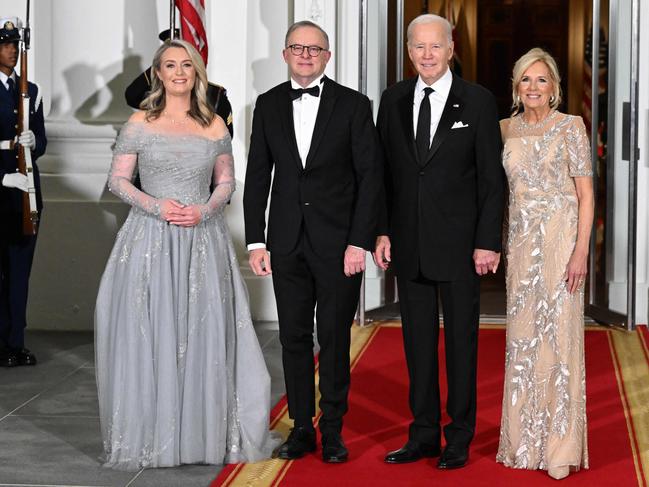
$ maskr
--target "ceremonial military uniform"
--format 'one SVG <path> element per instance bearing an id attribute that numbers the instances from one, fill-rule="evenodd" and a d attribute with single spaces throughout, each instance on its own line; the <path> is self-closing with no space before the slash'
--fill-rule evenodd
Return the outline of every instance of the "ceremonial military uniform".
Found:
<path id="1" fill-rule="evenodd" d="M 26 313 L 29 279 L 37 236 L 24 236 L 22 231 L 23 191 L 16 187 L 11 187 L 11 177 L 16 175 L 18 163 L 17 154 L 17 111 L 19 99 L 19 78 L 13 69 L 16 63 L 15 56 L 11 53 L 9 43 L 17 46 L 20 36 L 15 21 L 4 19 L 0 21 L 0 46 L 2 50 L 0 68 L 0 180 L 0 251 L 0 365 L 8 366 L 21 365 L 32 365 L 36 363 L 34 355 L 24 348 L 24 331 L 26 324 Z M 31 150 L 37 205 L 40 216 L 42 205 L 39 171 L 36 161 L 45 151 L 46 141 L 42 103 L 37 84 L 27 83 L 30 102 L 29 128 L 33 134 L 28 134 L 34 144 Z"/>

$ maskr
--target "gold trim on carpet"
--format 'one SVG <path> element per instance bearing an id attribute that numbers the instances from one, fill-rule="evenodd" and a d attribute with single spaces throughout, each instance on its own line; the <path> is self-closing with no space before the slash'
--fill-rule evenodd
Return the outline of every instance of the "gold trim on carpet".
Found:
<path id="1" fill-rule="evenodd" d="M 279 485 L 289 469 L 293 461 L 289 461 L 276 458 L 252 464 L 240 464 L 234 469 L 222 485 L 230 487 L 255 487 Z M 350 362 L 352 371 L 378 331 L 379 326 L 363 327 L 353 325 L 351 329 Z M 292 426 L 292 421 L 289 417 L 287 406 L 284 406 L 279 413 L 277 418 L 272 424 L 272 429 L 286 439 Z M 320 416 L 319 402 L 320 398 L 319 387 L 319 374 L 316 366 L 315 378 L 316 392 L 316 423 Z"/>
<path id="2" fill-rule="evenodd" d="M 633 454 L 634 463 L 639 486 L 646 486 L 646 476 L 649 468 L 649 364 L 644 354 L 642 337 L 638 331 L 630 332 L 615 330 L 611 330 L 608 335 L 615 366 L 615 371 L 628 429 L 629 439 Z"/>
<path id="3" fill-rule="evenodd" d="M 586 325 L 586 330 L 607 332 L 610 351 L 613 360 L 618 387 L 623 406 L 639 486 L 647 486 L 645 476 L 649 470 L 649 356 L 647 344 L 643 336 L 638 332 L 627 332 L 603 327 L 599 325 Z M 293 462 L 279 459 L 272 459 L 254 464 L 240 464 L 231 473 L 222 485 L 230 487 L 244 486 L 249 487 L 276 486 L 280 484 Z M 401 327 L 401 321 L 392 320 L 388 321 L 378 321 L 367 327 L 352 326 L 350 351 L 351 369 L 353 370 L 373 339 L 380 327 L 393 328 Z M 271 425 L 274 431 L 286 438 L 293 424 L 288 415 L 288 408 L 284 405 Z M 316 423 L 320 416 L 319 401 L 319 374 L 316 366 L 315 380 L 316 388 Z M 505 329 L 505 324 L 481 323 L 480 329 Z"/>

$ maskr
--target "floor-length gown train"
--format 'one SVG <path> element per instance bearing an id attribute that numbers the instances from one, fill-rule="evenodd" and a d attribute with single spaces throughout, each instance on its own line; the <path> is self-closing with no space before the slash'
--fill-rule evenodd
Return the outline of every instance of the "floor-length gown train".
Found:
<path id="1" fill-rule="evenodd" d="M 503 162 L 510 186 L 509 223 L 507 237 L 507 320 L 506 365 L 500 440 L 497 461 L 514 468 L 545 469 L 567 466 L 588 468 L 584 356 L 583 283 L 575 294 L 568 293 L 564 272 L 577 240 L 578 202 L 573 178 L 592 175 L 589 144 L 582 119 L 554 111 L 538 125 L 527 125 L 520 115 L 503 122 L 504 140 Z"/>
<path id="2" fill-rule="evenodd" d="M 270 380 L 252 323 L 246 290 L 223 213 L 235 185 L 230 136 L 215 140 L 191 134 L 164 133 L 145 122 L 129 122 L 123 128 L 116 143 L 109 181 L 111 190 L 133 206 L 117 237 L 100 284 L 96 308 L 96 370 L 106 466 L 127 470 L 195 463 L 219 464 L 242 461 L 255 461 L 269 456 L 273 446 L 268 433 Z M 159 198 L 172 198 L 184 204 L 201 204 L 202 222 L 192 227 L 173 226 L 159 218 Z M 130 181 L 136 165 L 143 191 L 137 190 Z M 213 174 L 215 190 L 209 193 Z"/>

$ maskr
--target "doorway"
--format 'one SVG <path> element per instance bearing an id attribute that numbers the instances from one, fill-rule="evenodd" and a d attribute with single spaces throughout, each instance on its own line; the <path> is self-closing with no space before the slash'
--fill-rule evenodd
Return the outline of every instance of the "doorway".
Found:
<path id="1" fill-rule="evenodd" d="M 637 154 L 637 88 L 634 94 L 633 79 L 637 85 L 637 35 L 639 16 L 632 14 L 639 4 L 638 0 L 450 0 L 387 0 L 387 24 L 386 77 L 388 84 L 416 75 L 410 64 L 405 43 L 405 32 L 410 21 L 421 13 L 435 13 L 445 17 L 452 22 L 456 54 L 453 69 L 462 78 L 484 85 L 496 96 L 501 118 L 509 117 L 511 104 L 511 74 L 514 62 L 531 47 L 543 47 L 556 58 L 562 76 L 563 102 L 560 111 L 582 116 L 591 136 L 592 161 L 595 172 L 596 214 L 592 235 L 587 293 L 587 314 L 603 322 L 632 327 L 635 291 L 635 198 Z M 506 317 L 504 274 L 502 270 L 483 279 L 481 311 L 482 316 Z M 386 279 L 386 297 L 393 293 L 392 279 Z"/>

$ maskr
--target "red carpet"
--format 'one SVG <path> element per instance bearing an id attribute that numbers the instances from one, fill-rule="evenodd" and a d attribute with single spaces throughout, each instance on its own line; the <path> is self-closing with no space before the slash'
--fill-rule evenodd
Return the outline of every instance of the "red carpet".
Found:
<path id="1" fill-rule="evenodd" d="M 471 446 L 470 464 L 465 468 L 453 471 L 437 471 L 434 459 L 406 465 L 387 465 L 382 462 L 385 452 L 405 444 L 409 413 L 407 406 L 407 375 L 404 361 L 400 327 L 386 325 L 366 333 L 366 345 L 357 348 L 353 370 L 349 412 L 345 419 L 344 437 L 351 454 L 347 464 L 327 465 L 320 460 L 319 451 L 298 461 L 288 462 L 276 460 L 245 466 L 227 466 L 211 485 L 351 486 L 405 486 L 434 485 L 475 486 L 518 486 L 557 485 L 545 472 L 508 469 L 495 462 L 498 443 L 502 391 L 505 333 L 503 327 L 482 327 L 480 333 L 477 434 Z M 587 391 L 590 468 L 570 475 L 561 485 L 570 486 L 646 486 L 647 432 L 649 428 L 646 398 L 649 394 L 646 371 L 649 361 L 647 346 L 649 335 L 645 329 L 636 333 L 594 329 L 586 332 Z M 287 427 L 285 409 L 281 403 L 276 409 L 277 419 Z"/>

